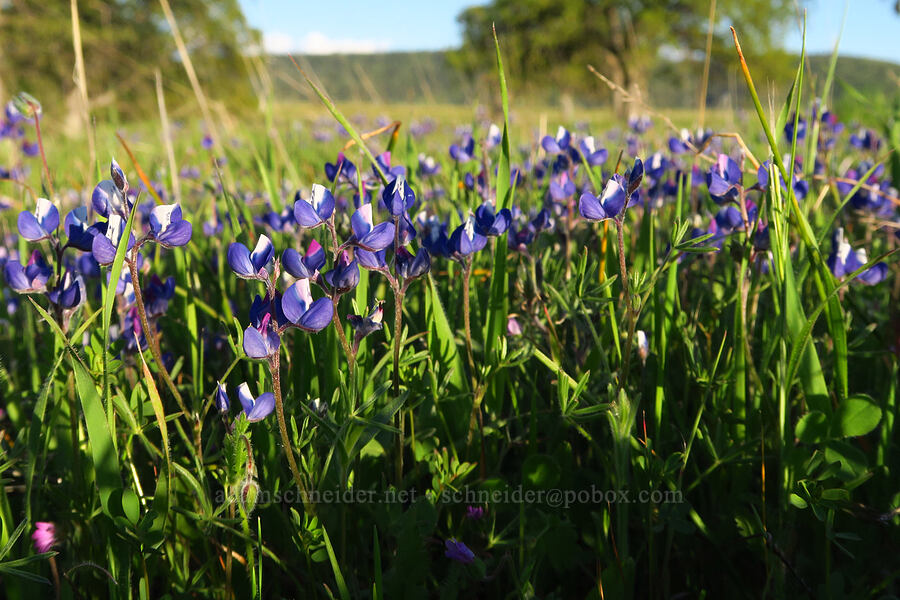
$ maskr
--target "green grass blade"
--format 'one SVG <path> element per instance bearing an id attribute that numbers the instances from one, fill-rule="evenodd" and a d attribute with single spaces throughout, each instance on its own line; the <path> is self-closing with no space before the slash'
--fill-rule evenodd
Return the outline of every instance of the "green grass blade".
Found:
<path id="1" fill-rule="evenodd" d="M 490 361 L 496 342 L 504 335 L 509 309 L 507 258 L 508 245 L 507 240 L 508 232 L 497 238 L 494 250 L 487 321 L 484 337 L 486 358 Z M 508 92 L 500 47 L 495 28 L 493 32 L 504 117 L 504 121 L 496 183 L 496 194 L 497 210 L 511 207 L 515 188 L 511 185 Z M 490 396 L 488 404 L 493 410 L 498 410 L 504 396 L 504 378 L 497 379 L 497 385 Z"/>
<path id="2" fill-rule="evenodd" d="M 339 110 L 336 106 L 318 86 L 314 83 L 291 57 L 292 62 L 307 82 L 313 89 L 326 108 L 332 115 L 346 130 L 354 141 L 362 150 L 371 162 L 383 184 L 387 185 L 388 181 L 386 176 L 372 153 L 366 145 L 360 134 L 356 130 L 350 122 Z"/>
<path id="3" fill-rule="evenodd" d="M 429 323 L 429 349 L 436 363 L 449 366 L 452 371 L 449 383 L 458 391 L 466 390 L 465 375 L 463 364 L 456 345 L 455 337 L 444 310 L 438 291 L 438 287 L 430 273 L 428 276 L 427 319 Z"/>
<path id="4" fill-rule="evenodd" d="M 96 483 L 99 489 L 101 503 L 105 514 L 112 516 L 121 512 L 121 507 L 110 507 L 110 499 L 114 492 L 122 490 L 122 481 L 120 476 L 118 459 L 112 436 L 105 419 L 101 398 L 90 374 L 80 361 L 73 356 L 71 362 L 75 377 L 77 392 L 80 399 L 91 447 Z"/>
<path id="5" fill-rule="evenodd" d="M 350 600 L 351 597 L 339 565 L 327 532 L 323 526 L 322 531 L 323 537 L 330 563 L 333 571 L 340 596 L 342 600 Z"/>

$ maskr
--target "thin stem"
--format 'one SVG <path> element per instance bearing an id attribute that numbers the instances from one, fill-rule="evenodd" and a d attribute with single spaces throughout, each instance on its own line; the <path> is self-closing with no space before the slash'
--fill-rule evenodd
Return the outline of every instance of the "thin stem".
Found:
<path id="1" fill-rule="evenodd" d="M 623 369 L 619 381 L 619 390 L 623 387 L 630 368 L 631 351 L 636 323 L 636 317 L 633 306 L 633 300 L 630 293 L 628 275 L 625 257 L 624 232 L 622 220 L 614 219 L 616 225 L 620 273 L 625 297 L 626 314 L 628 321 L 628 336 L 626 340 Z"/>
<path id="2" fill-rule="evenodd" d="M 400 357 L 402 330 L 402 312 L 405 293 L 398 283 L 394 285 L 395 305 L 393 348 L 393 395 L 395 399 L 399 398 L 400 392 L 399 363 Z M 401 483 L 403 476 L 403 465 L 404 431 L 405 425 L 404 412 L 401 408 L 397 414 L 397 424 L 399 433 L 396 439 L 395 477 L 398 487 Z"/>
<path id="3" fill-rule="evenodd" d="M 285 452 L 293 478 L 301 493 L 305 510 L 308 514 L 312 514 L 313 512 L 309 504 L 304 483 L 293 455 L 293 447 L 289 438 L 284 413 L 283 401 L 280 386 L 280 351 L 273 356 L 269 358 L 268 364 L 273 383 L 276 413 L 281 437 Z"/>
<path id="4" fill-rule="evenodd" d="M 469 368 L 474 390 L 476 381 L 475 372 L 475 367 L 473 353 L 470 320 L 470 292 L 469 287 L 471 271 L 471 255 L 462 263 L 463 273 L 463 303 L 464 323 L 465 341 Z"/>
<path id="5" fill-rule="evenodd" d="M 50 192 L 51 198 L 55 196 L 55 192 L 53 186 L 42 140 L 40 125 L 40 119 L 37 106 L 31 103 L 28 103 L 34 116 L 36 133 L 37 140 L 48 187 Z"/>
<path id="6" fill-rule="evenodd" d="M 333 308 L 332 321 L 337 332 L 340 342 L 348 361 L 349 367 L 349 374 L 352 379 L 355 366 L 355 352 L 353 352 L 349 344 L 342 324 L 338 312 L 338 303 L 341 295 L 336 295 L 332 298 Z"/>
<path id="7" fill-rule="evenodd" d="M 151 330 L 146 313 L 142 294 L 137 266 L 137 262 L 133 259 L 125 261 L 128 264 L 135 296 L 135 301 L 141 323 L 145 333 L 145 337 L 154 359 L 159 367 L 159 373 L 168 387 L 186 418 L 190 414 L 185 405 L 182 397 L 171 378 L 163 362 L 158 338 L 155 332 Z"/>

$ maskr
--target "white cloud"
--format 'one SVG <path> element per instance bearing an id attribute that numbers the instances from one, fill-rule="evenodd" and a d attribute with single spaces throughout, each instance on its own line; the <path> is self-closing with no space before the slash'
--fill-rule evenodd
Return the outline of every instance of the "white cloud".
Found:
<path id="1" fill-rule="evenodd" d="M 274 54 L 296 53 L 301 54 L 368 54 L 382 52 L 389 50 L 392 43 L 388 40 L 340 38 L 331 38 L 321 32 L 313 31 L 298 39 L 286 33 L 280 32 L 266 32 L 263 36 L 263 44 L 267 53 Z"/>

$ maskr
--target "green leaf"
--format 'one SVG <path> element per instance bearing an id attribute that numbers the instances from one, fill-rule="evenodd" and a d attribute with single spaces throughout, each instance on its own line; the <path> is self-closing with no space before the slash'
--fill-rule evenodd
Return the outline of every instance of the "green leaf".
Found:
<path id="1" fill-rule="evenodd" d="M 99 393 L 89 373 L 79 361 L 73 358 L 71 362 L 75 377 L 76 387 L 81 403 L 91 448 L 96 483 L 99 489 L 101 503 L 104 513 L 110 516 L 120 513 L 119 507 L 110 508 L 110 498 L 113 493 L 122 489 L 118 459 L 110 431 L 108 427 Z"/>
<path id="2" fill-rule="evenodd" d="M 792 492 L 789 496 L 789 500 L 792 505 L 800 509 L 805 509 L 808 507 L 808 503 L 802 498 L 798 495 Z"/>
<path id="3" fill-rule="evenodd" d="M 331 543 L 326 530 L 323 525 L 322 533 L 329 559 L 335 578 L 338 589 L 342 600 L 350 600 L 350 594 L 339 566 Z"/>
<path id="4" fill-rule="evenodd" d="M 449 382 L 458 392 L 467 389 L 464 376 L 465 372 L 462 361 L 457 349 L 454 335 L 442 305 L 438 291 L 438 286 L 429 272 L 428 279 L 428 294 L 427 311 L 429 326 L 429 348 L 432 356 L 437 364 L 448 365 L 452 371 Z"/>
<path id="5" fill-rule="evenodd" d="M 814 410 L 803 416 L 797 424 L 795 430 L 796 437 L 803 443 L 819 443 L 827 440 L 829 427 L 828 418 L 822 411 Z"/>
<path id="6" fill-rule="evenodd" d="M 860 394 L 852 396 L 841 402 L 834 414 L 832 421 L 832 433 L 837 437 L 854 437 L 866 435 L 875 429 L 881 420 L 882 411 L 869 396 Z"/>
<path id="7" fill-rule="evenodd" d="M 532 487 L 545 489 L 550 488 L 556 485 L 560 479 L 561 471 L 559 464 L 552 456 L 535 454 L 526 459 L 522 466 L 522 473 L 523 481 L 528 485 Z"/>

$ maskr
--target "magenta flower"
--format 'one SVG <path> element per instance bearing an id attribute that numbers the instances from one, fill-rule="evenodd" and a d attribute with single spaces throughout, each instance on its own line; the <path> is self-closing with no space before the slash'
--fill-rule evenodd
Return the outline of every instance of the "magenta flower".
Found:
<path id="1" fill-rule="evenodd" d="M 51 522 L 35 522 L 35 530 L 32 534 L 32 538 L 35 550 L 39 553 L 44 553 L 50 551 L 51 547 L 57 544 L 55 524 Z"/>

